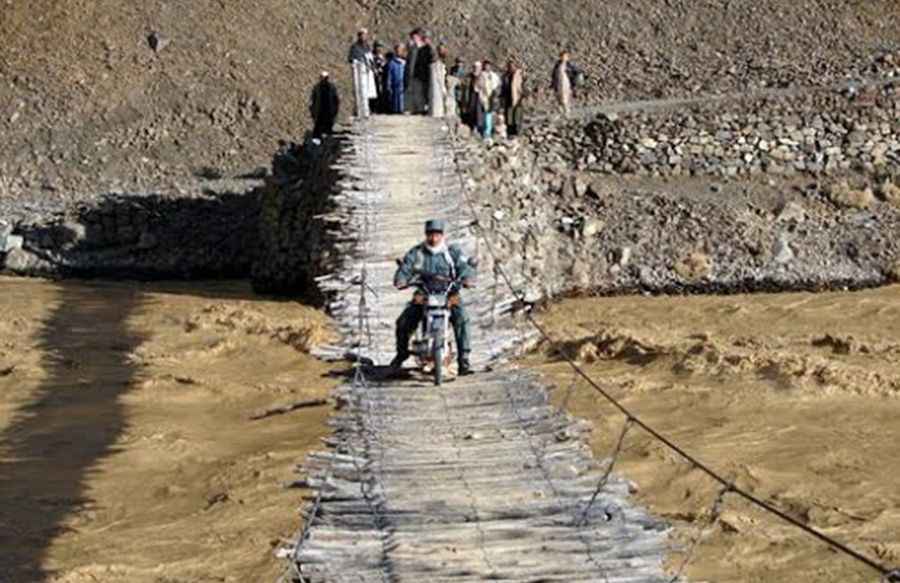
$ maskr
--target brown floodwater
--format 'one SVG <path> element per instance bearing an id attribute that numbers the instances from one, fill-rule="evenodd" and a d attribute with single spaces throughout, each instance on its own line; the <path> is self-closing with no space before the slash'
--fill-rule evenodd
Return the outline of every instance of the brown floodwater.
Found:
<path id="1" fill-rule="evenodd" d="M 792 294 L 717 297 L 580 299 L 559 303 L 540 316 L 557 340 L 637 415 L 743 487 L 771 500 L 794 516 L 887 565 L 900 565 L 900 338 L 900 286 L 854 293 Z M 875 582 L 879 576 L 732 496 L 726 498 L 720 522 L 707 529 L 711 508 L 720 488 L 639 430 L 629 430 L 617 470 L 634 483 L 640 502 L 675 525 L 675 539 L 687 545 L 699 532 L 703 533 L 688 570 L 689 580 L 780 583 L 788 581 Z M 583 381 L 572 387 L 572 373 L 547 347 L 526 360 L 555 384 L 554 399 L 560 404 L 569 393 L 568 410 L 593 423 L 592 446 L 599 458 L 610 456 L 623 425 L 623 418 Z M 677 568 L 684 556 L 674 555 L 670 563 Z"/>
<path id="2" fill-rule="evenodd" d="M 307 355 L 308 348 L 329 337 L 327 317 L 301 304 L 258 299 L 241 283 L 152 284 L 55 282 L 0 277 L 0 581 L 68 583 L 274 581 L 282 569 L 272 550 L 295 532 L 305 491 L 283 488 L 294 478 L 293 467 L 328 434 L 326 406 L 252 422 L 247 418 L 263 408 L 326 395 L 335 384 L 334 368 Z M 900 287 L 846 294 L 791 294 L 725 297 L 580 299 L 562 302 L 540 315 L 547 326 L 584 365 L 640 416 L 745 487 L 884 563 L 900 563 L 900 367 Z M 878 579 L 808 537 L 729 497 L 719 522 L 705 532 L 688 571 L 691 581 L 780 582 L 788 581 L 871 582 Z M 717 490 L 711 482 L 635 429 L 631 430 L 617 469 L 635 485 L 639 501 L 675 525 L 675 540 L 686 542 L 704 525 Z M 623 421 L 597 394 L 579 382 L 570 393 L 569 410 L 593 423 L 592 446 L 600 458 L 609 454 Z M 547 349 L 524 359 L 556 386 L 552 396 L 561 404 L 572 383 L 571 374 Z"/>
<path id="3" fill-rule="evenodd" d="M 326 433 L 327 406 L 253 422 L 248 419 L 253 413 L 276 405 L 325 396 L 334 383 L 328 367 L 306 354 L 308 347 L 327 336 L 327 320 L 321 313 L 297 304 L 254 299 L 245 284 L 132 284 L 53 282 L 0 278 L 0 582 L 143 582 L 274 581 L 284 565 L 273 557 L 273 548 L 297 529 L 304 491 L 283 487 L 294 479 L 293 467 Z"/>

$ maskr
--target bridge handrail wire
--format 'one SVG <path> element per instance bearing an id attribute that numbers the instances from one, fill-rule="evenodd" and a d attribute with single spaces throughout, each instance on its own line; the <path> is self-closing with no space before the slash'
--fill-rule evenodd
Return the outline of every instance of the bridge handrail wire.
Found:
<path id="1" fill-rule="evenodd" d="M 597 392 L 624 416 L 629 423 L 638 427 L 671 450 L 694 467 L 722 486 L 724 494 L 735 494 L 751 504 L 816 538 L 830 547 L 879 573 L 885 583 L 900 583 L 900 569 L 887 567 L 836 539 L 813 527 L 807 525 L 774 506 L 773 503 L 756 496 L 729 480 L 644 421 L 624 405 L 599 383 L 592 378 L 578 363 L 562 350 L 543 325 L 537 321 L 531 311 L 526 309 L 524 313 L 526 319 L 546 342 L 554 347 L 567 364 Z M 449 140 L 453 151 L 457 174 L 461 188 L 461 194 L 474 219 L 474 226 L 492 259 L 496 270 L 512 294 L 524 305 L 528 305 L 524 292 L 518 290 L 503 266 L 487 231 L 478 219 L 477 210 L 469 195 L 463 172 L 459 165 L 460 157 L 455 133 L 451 130 Z"/>

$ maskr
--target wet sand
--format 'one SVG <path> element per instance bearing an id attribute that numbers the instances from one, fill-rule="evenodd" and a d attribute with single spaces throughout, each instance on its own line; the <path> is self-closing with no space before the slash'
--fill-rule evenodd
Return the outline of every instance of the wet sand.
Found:
<path id="1" fill-rule="evenodd" d="M 854 293 L 796 294 L 721 297 L 580 299 L 562 302 L 541 315 L 541 319 L 590 372 L 638 415 L 746 489 L 776 501 L 781 508 L 887 565 L 900 564 L 900 422 L 900 287 Z M 790 581 L 873 582 L 876 574 L 833 552 L 815 540 L 732 497 L 727 498 L 720 523 L 706 533 L 687 572 L 691 581 L 780 582 Z M 718 490 L 711 481 L 638 430 L 630 430 L 616 470 L 635 483 L 640 501 L 674 524 L 676 541 L 688 542 L 706 522 Z M 624 419 L 582 382 L 570 394 L 569 410 L 594 424 L 592 444 L 599 458 L 610 456 Z M 561 404 L 573 381 L 570 369 L 546 350 L 525 360 L 555 383 L 554 399 Z M 671 563 L 677 567 L 683 557 L 675 555 Z"/>
<path id="2" fill-rule="evenodd" d="M 304 492 L 282 487 L 294 479 L 293 466 L 329 432 L 325 423 L 330 407 L 320 407 L 253 422 L 247 417 L 266 407 L 325 396 L 336 381 L 326 376 L 331 369 L 304 352 L 327 336 L 326 317 L 298 304 L 255 300 L 243 284 L 160 284 L 58 283 L 0 278 L 0 513 L 0 581 L 143 582 L 274 581 L 284 565 L 273 557 L 273 548 L 297 529 Z"/>

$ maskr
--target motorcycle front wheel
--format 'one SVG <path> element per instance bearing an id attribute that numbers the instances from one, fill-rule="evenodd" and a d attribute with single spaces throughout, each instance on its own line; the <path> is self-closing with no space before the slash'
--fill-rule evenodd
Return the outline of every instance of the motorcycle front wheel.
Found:
<path id="1" fill-rule="evenodd" d="M 434 378 L 434 384 L 437 386 L 441 386 L 443 381 L 444 373 L 444 348 L 445 344 L 442 338 L 436 338 L 433 352 Z"/>

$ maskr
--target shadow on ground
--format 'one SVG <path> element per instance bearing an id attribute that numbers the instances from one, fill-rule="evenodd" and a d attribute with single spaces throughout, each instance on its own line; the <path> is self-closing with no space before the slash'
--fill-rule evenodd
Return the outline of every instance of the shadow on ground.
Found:
<path id="1" fill-rule="evenodd" d="M 45 324 L 41 337 L 47 376 L 29 403 L 22 406 L 10 424 L 0 435 L 0 543 L 0 581 L 40 583 L 52 577 L 46 565 L 49 550 L 56 537 L 77 527 L 80 516 L 92 512 L 94 502 L 86 488 L 88 478 L 106 458 L 115 454 L 115 445 L 127 427 L 121 398 L 134 384 L 136 369 L 129 361 L 129 353 L 139 345 L 142 339 L 129 332 L 127 320 L 141 305 L 141 291 L 127 288 L 115 296 L 119 300 L 111 303 L 107 294 L 94 294 L 89 286 L 61 286 L 59 303 Z"/>

